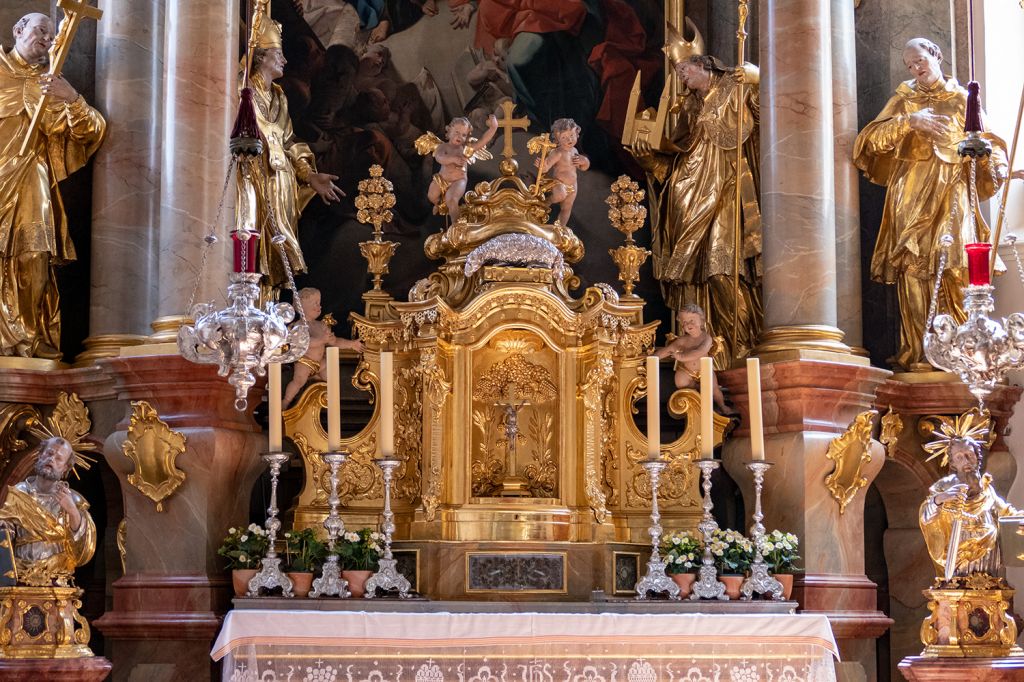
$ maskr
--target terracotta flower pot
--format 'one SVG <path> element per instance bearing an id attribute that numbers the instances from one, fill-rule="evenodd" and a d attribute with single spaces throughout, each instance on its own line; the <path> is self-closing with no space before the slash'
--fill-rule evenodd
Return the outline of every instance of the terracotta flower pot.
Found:
<path id="1" fill-rule="evenodd" d="M 292 580 L 293 586 L 293 593 L 296 598 L 306 598 L 311 590 L 314 574 L 311 572 L 287 572 L 287 576 Z"/>
<path id="2" fill-rule="evenodd" d="M 783 595 L 784 599 L 788 600 L 791 598 L 794 581 L 794 575 L 789 573 L 780 573 L 773 576 L 782 584 L 783 590 Z"/>
<path id="3" fill-rule="evenodd" d="M 675 583 L 680 587 L 680 598 L 683 599 L 687 598 L 690 594 L 692 590 L 692 586 L 696 579 L 696 575 L 693 573 L 679 573 L 675 574 L 670 574 L 670 576 Z"/>
<path id="4" fill-rule="evenodd" d="M 740 590 L 744 579 L 744 575 L 720 575 L 719 578 L 726 586 L 726 594 L 730 600 L 738 600 L 740 597 Z"/>
<path id="5" fill-rule="evenodd" d="M 375 572 L 367 570 L 342 570 L 342 577 L 348 581 L 348 587 L 353 598 L 360 598 L 364 596 L 365 592 L 365 585 L 367 581 Z"/>
<path id="6" fill-rule="evenodd" d="M 247 595 L 249 582 L 256 574 L 258 569 L 232 569 L 232 583 L 235 595 L 238 597 L 243 597 Z"/>

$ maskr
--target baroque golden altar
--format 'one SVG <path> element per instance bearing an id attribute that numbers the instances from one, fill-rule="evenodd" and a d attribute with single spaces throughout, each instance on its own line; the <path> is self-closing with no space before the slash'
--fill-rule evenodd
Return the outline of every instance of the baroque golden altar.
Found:
<path id="1" fill-rule="evenodd" d="M 356 388 L 369 393 L 375 409 L 364 429 L 341 443 L 349 458 L 341 470 L 339 493 L 346 527 L 375 526 L 383 498 L 383 477 L 372 461 L 378 454 L 380 353 L 394 352 L 395 455 L 401 460 L 393 487 L 397 548 L 415 548 L 420 590 L 429 596 L 454 598 L 504 590 L 473 586 L 471 560 L 539 552 L 556 563 L 561 583 L 513 587 L 518 594 L 582 597 L 599 587 L 614 590 L 615 554 L 639 557 L 646 545 L 650 510 L 650 480 L 639 462 L 646 457 L 647 439 L 636 424 L 637 402 L 647 393 L 644 360 L 654 342 L 657 322 L 644 323 L 642 299 L 631 294 L 620 296 L 606 283 L 587 288 L 578 298 L 569 293 L 580 284 L 571 267 L 584 257 L 584 245 L 568 227 L 548 223 L 549 208 L 535 187 L 520 180 L 514 159 L 501 163 L 502 176 L 468 191 L 460 221 L 425 241 L 426 256 L 442 262 L 438 270 L 414 286 L 407 301 L 396 301 L 377 287 L 365 294 L 366 311 L 350 316 L 366 348 L 352 381 Z M 286 432 L 302 456 L 306 478 L 295 509 L 295 528 L 318 527 L 328 514 L 329 470 L 320 457 L 328 442 L 321 415 L 327 404 L 325 383 L 310 385 L 284 417 Z M 699 395 L 693 391 L 677 391 L 669 401 L 669 413 L 686 422 L 680 436 L 660 449 L 668 462 L 659 497 L 665 527 L 694 528 L 701 515 L 697 470 L 690 462 L 698 455 Z M 728 419 L 715 415 L 715 441 L 720 442 Z M 363 249 L 393 252 L 380 238 Z"/>

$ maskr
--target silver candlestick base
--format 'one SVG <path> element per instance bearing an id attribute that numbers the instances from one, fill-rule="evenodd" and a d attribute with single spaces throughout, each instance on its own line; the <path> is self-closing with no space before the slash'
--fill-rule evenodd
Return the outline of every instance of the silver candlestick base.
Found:
<path id="1" fill-rule="evenodd" d="M 755 508 L 752 516 L 753 522 L 750 531 L 755 550 L 755 559 L 751 566 L 751 575 L 745 579 L 741 587 L 741 599 L 750 600 L 754 594 L 770 595 L 772 600 L 783 600 L 783 588 L 780 582 L 769 574 L 768 567 L 764 561 L 761 549 L 765 532 L 765 527 L 761 522 L 763 518 L 761 498 L 764 476 L 767 470 L 771 468 L 774 464 L 763 461 L 752 461 L 745 466 L 753 472 L 755 488 Z"/>
<path id="2" fill-rule="evenodd" d="M 385 591 L 397 590 L 400 598 L 409 598 L 411 586 L 407 578 L 397 570 L 397 562 L 393 557 L 391 549 L 392 536 L 395 530 L 394 519 L 390 503 L 390 493 L 394 470 L 401 464 L 400 460 L 386 456 L 373 460 L 382 470 L 384 485 L 384 498 L 383 521 L 381 529 L 384 536 L 384 551 L 383 556 L 379 561 L 378 571 L 366 581 L 364 597 L 368 599 L 375 597 L 376 589 L 380 588 Z"/>
<path id="3" fill-rule="evenodd" d="M 647 564 L 647 573 L 635 584 L 636 600 L 646 600 L 648 592 L 652 592 L 656 594 L 667 593 L 670 599 L 679 600 L 681 596 L 680 586 L 666 574 L 666 563 L 660 558 L 659 547 L 663 530 L 660 521 L 660 512 L 658 506 L 658 490 L 661 472 L 666 468 L 667 463 L 659 459 L 648 459 L 640 463 L 647 470 L 650 477 L 652 506 L 651 511 L 651 524 L 648 531 L 651 538 L 652 546 L 651 557 Z"/>
<path id="4" fill-rule="evenodd" d="M 271 479 L 271 493 L 266 524 L 269 544 L 267 553 L 261 562 L 261 568 L 249 582 L 247 596 L 252 597 L 258 596 L 260 588 L 270 590 L 281 586 L 283 597 L 293 597 L 292 589 L 293 585 L 291 579 L 280 569 L 280 559 L 277 555 L 275 547 L 277 534 L 282 524 L 277 517 L 278 512 L 277 501 L 277 488 L 281 466 L 288 461 L 289 455 L 285 452 L 268 452 L 261 456 L 270 465 Z"/>
<path id="5" fill-rule="evenodd" d="M 712 535 L 719 527 L 712 514 L 713 505 L 710 494 L 712 486 L 711 481 L 711 474 L 720 464 L 714 459 L 700 459 L 697 463 L 702 472 L 703 504 L 704 513 L 701 521 L 698 525 L 698 530 L 703 534 L 704 549 L 701 566 L 698 573 L 698 579 L 694 582 L 690 600 L 709 599 L 727 600 L 725 584 L 718 579 L 711 550 Z"/>
<path id="6" fill-rule="evenodd" d="M 340 466 L 346 461 L 348 454 L 343 452 L 327 452 L 322 454 L 322 459 L 330 468 L 331 491 L 329 498 L 330 512 L 323 525 L 328 534 L 330 552 L 323 567 L 321 575 L 313 581 L 310 596 L 316 598 L 323 596 L 337 596 L 341 598 L 351 597 L 347 581 L 342 578 L 337 550 L 337 539 L 344 533 L 344 523 L 338 512 L 340 500 L 338 496 L 338 478 Z"/>

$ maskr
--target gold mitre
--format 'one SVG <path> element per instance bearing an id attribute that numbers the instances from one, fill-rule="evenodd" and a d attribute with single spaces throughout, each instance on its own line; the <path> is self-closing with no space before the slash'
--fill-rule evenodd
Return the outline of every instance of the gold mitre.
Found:
<path id="1" fill-rule="evenodd" d="M 704 40 L 694 23 L 687 17 L 684 25 L 693 33 L 694 39 L 688 42 L 672 23 L 666 23 L 666 42 L 663 49 L 672 64 L 678 63 L 691 56 L 704 54 L 705 48 Z"/>
<path id="2" fill-rule="evenodd" d="M 271 19 L 269 14 L 261 13 L 254 13 L 252 36 L 251 44 L 256 48 L 261 49 L 282 48 L 282 31 L 281 24 Z"/>

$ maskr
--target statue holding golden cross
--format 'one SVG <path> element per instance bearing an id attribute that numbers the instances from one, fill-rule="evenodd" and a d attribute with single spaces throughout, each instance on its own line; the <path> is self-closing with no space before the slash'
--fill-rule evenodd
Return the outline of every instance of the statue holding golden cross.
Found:
<path id="1" fill-rule="evenodd" d="M 513 130 L 517 128 L 525 130 L 529 127 L 530 121 L 527 117 L 513 118 L 515 106 L 511 101 L 506 100 L 501 104 L 502 116 L 498 120 L 498 126 L 502 130 L 504 141 L 502 153 L 505 159 L 511 159 L 515 154 L 512 142 L 512 136 Z"/>
<path id="2" fill-rule="evenodd" d="M 82 20 L 87 18 L 97 20 L 101 18 L 103 14 L 102 10 L 88 5 L 84 1 L 74 0 L 58 0 L 57 7 L 64 11 L 65 16 L 61 21 L 56 35 L 49 51 L 50 55 L 48 75 L 54 77 L 59 77 L 64 63 L 69 53 L 72 40 Z M 33 113 L 28 130 L 24 138 L 18 156 L 24 156 L 31 146 L 37 132 L 46 103 L 47 97 L 45 92 L 40 98 Z"/>

